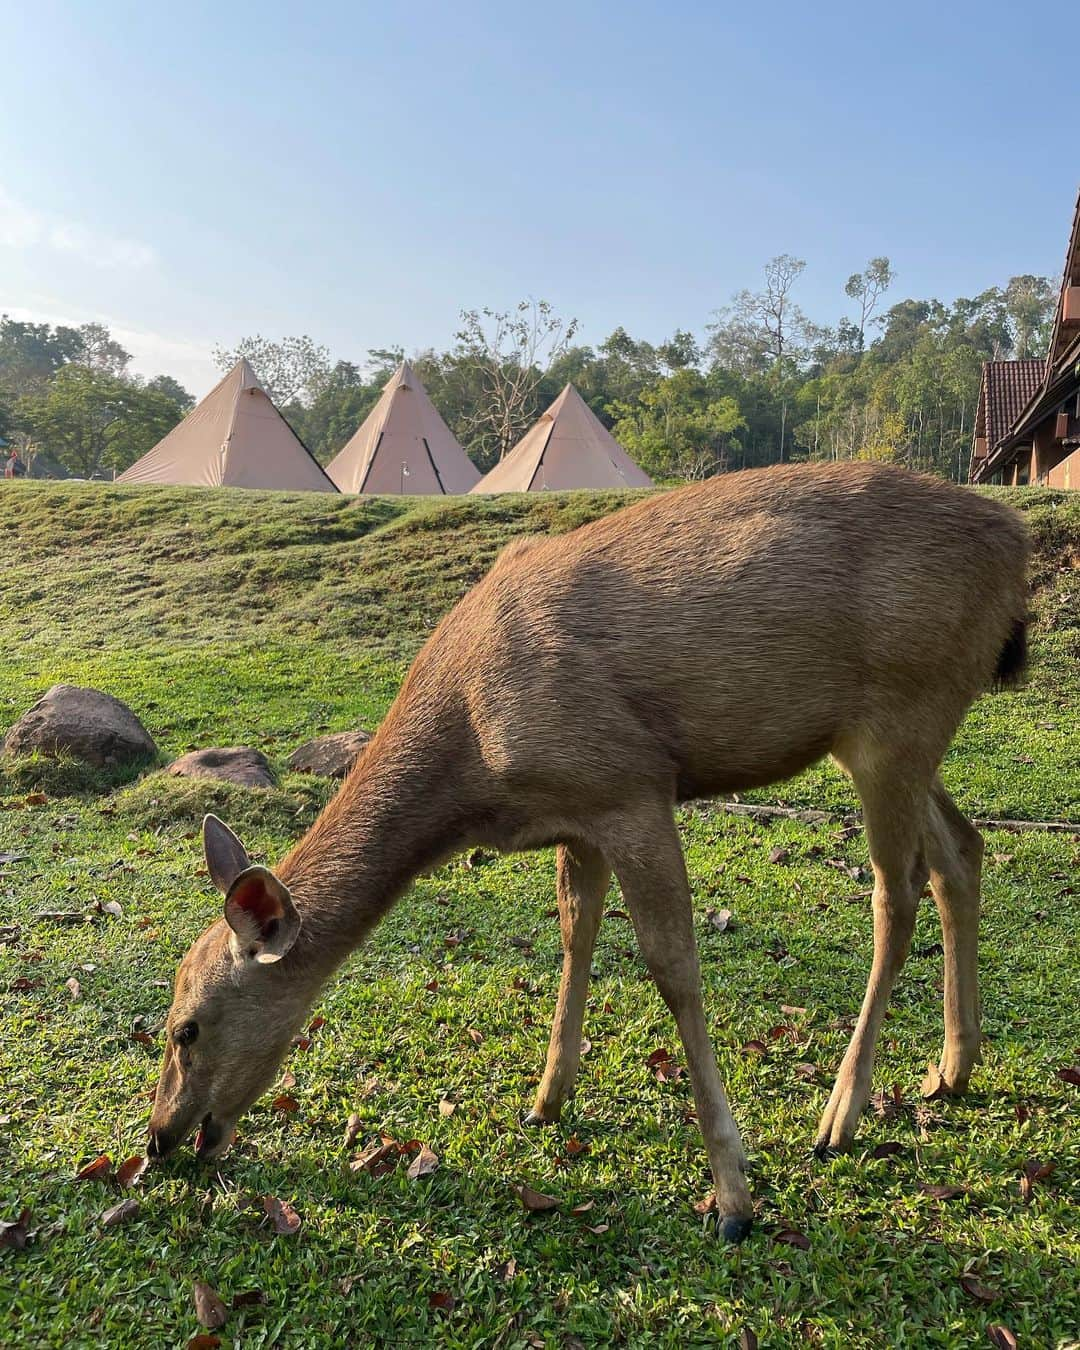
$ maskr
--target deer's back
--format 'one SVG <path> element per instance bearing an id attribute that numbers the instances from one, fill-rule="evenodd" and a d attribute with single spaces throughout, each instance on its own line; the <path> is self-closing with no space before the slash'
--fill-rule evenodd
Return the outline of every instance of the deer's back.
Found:
<path id="1" fill-rule="evenodd" d="M 957 720 L 979 689 L 987 686 L 1012 625 L 1024 612 L 1026 537 L 1017 514 L 966 490 L 887 467 L 851 465 L 790 467 L 732 475 L 654 497 L 565 536 L 514 545 L 440 627 L 417 664 L 414 681 L 463 696 L 477 747 L 487 768 L 508 782 L 547 784 L 561 793 L 673 780 L 680 796 L 726 791 L 783 778 L 823 755 L 852 730 L 886 733 L 914 713 Z"/>

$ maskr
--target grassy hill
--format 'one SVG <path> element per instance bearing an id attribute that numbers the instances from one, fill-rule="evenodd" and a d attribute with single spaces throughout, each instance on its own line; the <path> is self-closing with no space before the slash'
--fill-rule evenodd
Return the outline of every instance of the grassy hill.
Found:
<path id="1" fill-rule="evenodd" d="M 855 1154 L 820 1165 L 807 1157 L 814 1125 L 864 986 L 870 940 L 863 881 L 839 869 L 865 866 L 864 844 L 829 825 L 759 824 L 690 808 L 682 818 L 699 915 L 708 1011 L 729 1091 L 757 1170 L 760 1230 L 738 1253 L 714 1244 L 690 1206 L 709 1186 L 685 1083 L 658 1084 L 644 1060 L 676 1034 L 638 960 L 625 921 L 610 918 L 600 936 L 582 1082 L 564 1127 L 536 1134 L 518 1123 L 542 1064 L 559 963 L 551 857 L 485 859 L 422 879 L 320 1001 L 326 1025 L 289 1063 L 297 1112 L 258 1105 L 216 1179 L 184 1159 L 146 1177 L 136 1219 L 104 1230 L 99 1215 L 120 1196 L 72 1175 L 101 1150 L 119 1160 L 139 1150 L 159 1048 L 132 1035 L 157 1028 L 177 957 L 219 906 L 201 873 L 194 823 L 206 808 L 219 809 L 266 858 L 278 857 L 326 798 L 321 782 L 289 774 L 268 794 L 169 781 L 153 773 L 123 784 L 66 764 L 32 761 L 0 765 L 0 854 L 24 855 L 0 864 L 0 940 L 0 1059 L 0 1221 L 32 1205 L 38 1238 L 24 1253 L 0 1247 L 0 1344 L 183 1345 L 196 1331 L 190 1283 L 206 1279 L 228 1296 L 259 1287 L 269 1303 L 231 1312 L 221 1344 L 315 1346 L 355 1343 L 531 1346 L 735 1344 L 748 1326 L 768 1345 L 985 1344 L 987 1324 L 1007 1323 L 1024 1344 L 1056 1344 L 1080 1326 L 1075 1280 L 1076 1090 L 1056 1076 L 1076 1055 L 1076 835 L 989 834 L 983 923 L 987 1058 L 965 1103 L 917 1103 L 917 1077 L 940 1040 L 940 956 L 934 915 L 924 912 L 883 1043 L 876 1085 L 899 1085 L 900 1105 L 867 1117 Z M 257 744 L 277 763 L 314 732 L 377 723 L 426 633 L 515 535 L 568 529 L 626 502 L 618 493 L 431 501 L 22 483 L 0 490 L 0 732 L 58 679 L 105 688 L 133 706 L 167 757 L 201 744 Z M 979 700 L 948 759 L 945 776 L 964 808 L 979 816 L 1079 820 L 1080 500 L 1033 489 L 1006 495 L 1026 510 L 1036 539 L 1033 677 L 1024 691 Z M 361 1114 L 365 1133 L 429 1141 L 443 1162 L 429 1182 L 350 1174 L 340 1139 L 349 1112 Z M 824 766 L 759 796 L 766 800 L 844 808 L 854 802 L 845 780 Z M 244 1202 L 250 1193 L 292 1199 L 304 1222 L 297 1236 L 276 1238 Z M 527 1218 L 509 1189 L 519 1180 L 560 1197 L 562 1213 Z M 1018 1182 L 1029 1157 L 1057 1165 L 1025 1205 Z M 92 910 L 91 923 L 57 928 L 38 914 Z M 711 906 L 733 909 L 738 927 L 720 933 L 704 917 Z M 962 1184 L 966 1194 L 946 1204 L 919 1187 Z M 969 1272 L 995 1293 L 982 1303 L 959 1282 Z M 777 1240 L 785 1229 L 806 1234 L 807 1251 Z M 590 1200 L 589 1226 L 565 1211 Z M 770 1046 L 764 1058 L 740 1050 L 756 1038 Z M 456 1301 L 448 1316 L 430 1301 L 445 1293 Z M 92 911 L 115 899 L 120 919 Z M 568 1156 L 571 1134 L 590 1147 Z"/>

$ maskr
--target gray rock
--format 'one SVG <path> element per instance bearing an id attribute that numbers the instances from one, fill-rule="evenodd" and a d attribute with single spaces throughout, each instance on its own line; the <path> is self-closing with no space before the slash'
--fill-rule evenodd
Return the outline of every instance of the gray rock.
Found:
<path id="1" fill-rule="evenodd" d="M 99 768 L 111 767 L 151 759 L 158 754 L 154 741 L 134 713 L 121 701 L 101 691 L 64 684 L 56 684 L 11 727 L 3 743 L 4 752 L 11 754 L 29 754 L 35 751 L 50 757 L 65 754 Z"/>
<path id="2" fill-rule="evenodd" d="M 295 772 L 310 773 L 333 778 L 340 778 L 346 775 L 371 738 L 370 734 L 360 729 L 331 734 L 317 738 L 302 745 L 290 755 L 287 761 L 288 767 Z"/>
<path id="3" fill-rule="evenodd" d="M 169 774 L 193 778 L 215 779 L 243 786 L 264 788 L 274 786 L 274 778 L 269 762 L 261 752 L 251 747 L 225 747 L 190 751 L 176 759 L 166 768 Z"/>

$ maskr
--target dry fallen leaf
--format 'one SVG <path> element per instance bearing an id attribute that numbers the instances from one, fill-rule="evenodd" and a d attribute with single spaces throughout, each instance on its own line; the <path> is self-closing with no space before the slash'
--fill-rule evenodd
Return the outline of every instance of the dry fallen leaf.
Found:
<path id="1" fill-rule="evenodd" d="M 483 1043 L 484 1037 L 482 1033 L 475 1028 L 467 1028 L 467 1034 L 474 1044 L 479 1045 Z"/>
<path id="2" fill-rule="evenodd" d="M 967 1196 L 967 1187 L 955 1185 L 921 1183 L 918 1189 L 924 1194 L 934 1199 L 945 1201 Z"/>
<path id="3" fill-rule="evenodd" d="M 28 1208 L 23 1208 L 18 1218 L 13 1221 L 0 1221 L 0 1246 L 9 1246 L 17 1250 L 24 1250 L 29 1239 L 28 1227 L 32 1211 Z"/>
<path id="4" fill-rule="evenodd" d="M 449 1315 L 457 1304 L 455 1298 L 447 1292 L 439 1292 L 429 1295 L 428 1303 L 430 1310 Z"/>
<path id="5" fill-rule="evenodd" d="M 139 1202 L 133 1198 L 127 1198 L 104 1212 L 101 1217 L 101 1223 L 103 1227 L 115 1227 L 127 1222 L 138 1215 L 140 1208 Z"/>
<path id="6" fill-rule="evenodd" d="M 28 806 L 33 806 L 44 805 L 48 803 L 48 797 L 44 792 L 36 791 L 27 795 L 24 800 L 24 804 Z"/>
<path id="7" fill-rule="evenodd" d="M 407 1175 L 410 1180 L 417 1180 L 433 1173 L 439 1165 L 439 1157 L 426 1145 L 421 1145 L 420 1150 L 407 1169 Z"/>
<path id="8" fill-rule="evenodd" d="M 381 1140 L 371 1142 L 349 1165 L 352 1172 L 364 1171 L 375 1177 L 381 1176 L 393 1170 L 401 1154 L 401 1146 L 393 1139 L 383 1135 Z"/>
<path id="9" fill-rule="evenodd" d="M 228 1310 L 216 1290 L 204 1282 L 196 1281 L 193 1285 L 193 1300 L 197 1319 L 202 1326 L 210 1330 L 215 1330 L 223 1326 L 228 1316 Z"/>
<path id="10" fill-rule="evenodd" d="M 971 1275 L 965 1275 L 960 1278 L 961 1287 L 971 1296 L 981 1302 L 990 1303 L 998 1299 L 998 1292 L 982 1283 Z"/>
<path id="11" fill-rule="evenodd" d="M 708 1215 L 716 1210 L 716 1202 L 715 1193 L 709 1193 L 706 1197 L 694 1203 L 693 1208 L 695 1213 L 701 1216 Z"/>
<path id="12" fill-rule="evenodd" d="M 1080 1066 L 1067 1066 L 1057 1071 L 1057 1075 L 1062 1081 L 1075 1086 L 1080 1086 Z"/>
<path id="13" fill-rule="evenodd" d="M 580 1217 L 591 1211 L 595 1204 L 595 1200 L 590 1200 L 582 1202 L 572 1207 L 570 1211 L 571 1216 L 576 1217 Z"/>
<path id="14" fill-rule="evenodd" d="M 871 1157 L 875 1159 L 882 1159 L 897 1155 L 904 1151 L 904 1147 L 901 1143 L 894 1141 L 887 1141 L 876 1146 L 871 1153 Z"/>
<path id="15" fill-rule="evenodd" d="M 497 1266 L 494 1271 L 495 1276 L 505 1282 L 507 1282 L 515 1276 L 517 1269 L 517 1265 L 516 1258 L 511 1257 L 506 1261 Z"/>
<path id="16" fill-rule="evenodd" d="M 790 850 L 778 846 L 771 849 L 769 856 L 769 862 L 773 864 L 780 864 L 786 862 L 790 857 Z"/>
<path id="17" fill-rule="evenodd" d="M 665 1047 L 660 1047 L 651 1054 L 646 1060 L 646 1066 L 652 1069 L 658 1082 L 664 1083 L 678 1080 L 684 1073 L 683 1067 L 676 1062 Z"/>
<path id="18" fill-rule="evenodd" d="M 774 1234 L 773 1240 L 803 1250 L 809 1250 L 811 1245 L 809 1239 L 799 1231 L 791 1229 L 784 1229 Z"/>
<path id="19" fill-rule="evenodd" d="M 299 1102 L 293 1097 L 286 1094 L 281 1094 L 274 1098 L 271 1104 L 272 1109 L 279 1112 L 288 1114 L 293 1113 L 299 1110 Z"/>
<path id="20" fill-rule="evenodd" d="M 134 1155 L 126 1160 L 116 1171 L 116 1180 L 121 1189 L 126 1189 L 136 1184 L 143 1176 L 149 1165 L 149 1158 L 144 1155 Z"/>
<path id="21" fill-rule="evenodd" d="M 738 1342 L 739 1350 L 758 1350 L 759 1342 L 757 1335 L 752 1329 L 744 1327 L 741 1331 Z"/>
<path id="22" fill-rule="evenodd" d="M 268 1295 L 261 1289 L 253 1289 L 234 1294 L 231 1300 L 231 1307 L 235 1310 L 251 1306 L 263 1306 L 269 1303 Z"/>
<path id="23" fill-rule="evenodd" d="M 106 1180 L 112 1175 L 112 1162 L 110 1156 L 103 1153 L 79 1170 L 75 1175 L 75 1180 Z"/>
<path id="24" fill-rule="evenodd" d="M 326 1025 L 326 1018 L 320 1015 L 315 1017 L 309 1025 L 308 1030 L 308 1035 L 313 1035 Z"/>
<path id="25" fill-rule="evenodd" d="M 753 1039 L 744 1043 L 741 1048 L 744 1053 L 761 1055 L 763 1056 L 768 1053 L 768 1047 L 764 1042 L 758 1039 Z"/>
<path id="26" fill-rule="evenodd" d="M 992 1324 L 987 1326 L 987 1335 L 990 1342 L 997 1350 L 1017 1350 L 1018 1344 L 1016 1336 L 1008 1327 L 998 1324 Z"/>
<path id="27" fill-rule="evenodd" d="M 287 1091 L 296 1086 L 296 1078 L 294 1073 L 290 1070 L 286 1070 L 283 1074 L 279 1084 L 283 1090 Z"/>
<path id="28" fill-rule="evenodd" d="M 716 931 L 723 932 L 728 930 L 734 926 L 732 910 L 725 908 L 719 909 L 710 909 L 706 911 L 706 917 L 708 922 Z"/>
<path id="29" fill-rule="evenodd" d="M 221 1344 L 221 1338 L 215 1334 L 205 1333 L 200 1333 L 189 1339 L 186 1345 L 186 1350 L 218 1350 Z"/>
<path id="30" fill-rule="evenodd" d="M 75 977 L 71 977 L 65 981 L 65 986 L 72 1002 L 77 1001 L 81 998 L 81 986 L 79 981 Z"/>
<path id="31" fill-rule="evenodd" d="M 447 1097 L 442 1097 L 438 1104 L 438 1108 L 440 1115 L 447 1117 L 451 1116 L 456 1110 L 457 1103 Z"/>
<path id="32" fill-rule="evenodd" d="M 555 1198 L 535 1190 L 525 1184 L 513 1184 L 512 1189 L 525 1209 L 530 1212 L 540 1212 L 549 1211 L 558 1207 L 560 1202 Z"/>
<path id="33" fill-rule="evenodd" d="M 362 1127 L 362 1119 L 357 1113 L 351 1113 L 348 1118 L 343 1142 L 346 1149 L 351 1148 L 359 1135 Z"/>
<path id="34" fill-rule="evenodd" d="M 264 1196 L 261 1201 L 264 1212 L 271 1222 L 274 1232 L 279 1235 L 293 1235 L 298 1231 L 301 1225 L 301 1218 L 290 1203 L 271 1196 Z"/>
<path id="35" fill-rule="evenodd" d="M 1044 1180 L 1054 1172 L 1056 1163 L 1042 1164 L 1036 1159 L 1028 1159 L 1025 1163 L 1020 1185 L 1021 1196 L 1025 1204 L 1030 1204 L 1034 1197 L 1034 1184 Z"/>

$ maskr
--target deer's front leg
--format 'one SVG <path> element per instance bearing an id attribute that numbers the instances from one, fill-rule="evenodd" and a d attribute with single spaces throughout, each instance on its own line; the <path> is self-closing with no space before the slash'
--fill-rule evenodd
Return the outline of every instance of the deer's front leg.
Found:
<path id="1" fill-rule="evenodd" d="M 705 1019 L 689 886 L 681 846 L 670 807 L 666 803 L 630 822 L 628 831 L 612 850 L 613 865 L 634 924 L 642 954 L 663 998 L 675 1018 L 687 1058 L 701 1132 L 704 1139 L 713 1176 L 720 1233 L 730 1241 L 741 1242 L 751 1230 L 753 1207 L 745 1176 L 746 1160 L 719 1074 Z"/>
<path id="2" fill-rule="evenodd" d="M 557 851 L 557 892 L 564 961 L 544 1074 L 526 1124 L 554 1123 L 573 1090 L 579 1068 L 584 1012 L 594 947 L 611 870 L 601 851 L 583 843 L 560 846 Z"/>

